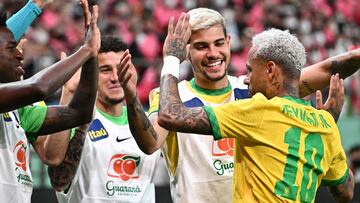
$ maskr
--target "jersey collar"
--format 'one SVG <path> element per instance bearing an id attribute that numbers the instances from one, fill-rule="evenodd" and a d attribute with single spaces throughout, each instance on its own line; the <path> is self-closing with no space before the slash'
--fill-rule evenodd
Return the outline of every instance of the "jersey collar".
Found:
<path id="1" fill-rule="evenodd" d="M 228 84 L 227 87 L 220 89 L 213 90 L 207 89 L 202 88 L 198 86 L 195 82 L 195 78 L 194 78 L 189 81 L 190 86 L 197 92 L 202 94 L 212 96 L 216 96 L 220 95 L 225 94 L 231 91 L 232 89 L 230 82 L 228 80 Z"/>

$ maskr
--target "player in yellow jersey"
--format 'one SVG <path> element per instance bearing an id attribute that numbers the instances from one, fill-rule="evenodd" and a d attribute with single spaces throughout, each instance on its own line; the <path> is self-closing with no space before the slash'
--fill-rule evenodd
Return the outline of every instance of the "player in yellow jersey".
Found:
<path id="1" fill-rule="evenodd" d="M 189 14 L 182 14 L 176 26 L 170 20 L 168 34 L 164 47 L 164 57 L 170 57 L 171 65 L 165 64 L 162 73 L 160 89 L 160 105 L 158 119 L 159 125 L 171 131 L 188 132 L 203 134 L 212 134 L 215 139 L 226 138 L 236 138 L 234 163 L 233 202 L 314 202 L 316 191 L 320 184 L 327 185 L 335 198 L 339 202 L 349 202 L 353 196 L 354 180 L 352 173 L 348 168 L 345 153 L 342 147 L 339 132 L 333 117 L 327 111 L 315 109 L 306 101 L 299 98 L 299 81 L 301 70 L 306 60 L 305 49 L 295 36 L 291 35 L 288 31 L 273 29 L 263 32 L 254 37 L 252 47 L 249 53 L 247 64 L 248 73 L 245 79 L 245 84 L 249 86 L 249 92 L 252 98 L 237 101 L 215 107 L 202 107 L 186 108 L 179 97 L 177 74 L 179 63 L 185 59 L 185 53 L 184 48 L 190 36 Z M 343 81 L 339 79 L 339 75 L 331 76 L 330 97 L 336 97 L 343 94 Z"/>

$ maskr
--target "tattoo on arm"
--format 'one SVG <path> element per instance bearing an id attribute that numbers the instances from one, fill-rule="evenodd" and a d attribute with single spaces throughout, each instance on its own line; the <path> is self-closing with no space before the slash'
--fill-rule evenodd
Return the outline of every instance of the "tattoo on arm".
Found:
<path id="1" fill-rule="evenodd" d="M 161 78 L 160 112 L 165 114 L 168 119 L 173 121 L 171 126 L 163 126 L 169 130 L 184 132 L 204 134 L 212 134 L 212 130 L 209 119 L 206 113 L 202 107 L 192 108 L 186 108 L 183 104 L 180 98 L 177 85 L 177 79 L 172 76 L 168 75 Z"/>
<path id="2" fill-rule="evenodd" d="M 51 106 L 49 107 L 48 108 L 47 113 L 41 128 L 38 133 L 40 135 L 44 135 L 49 134 L 63 130 L 68 129 L 74 126 L 76 126 L 75 124 L 79 122 L 75 120 L 73 116 L 74 112 L 69 108 L 64 107 L 66 106 Z"/>
<path id="3" fill-rule="evenodd" d="M 332 75 L 338 73 L 339 73 L 340 78 L 346 78 L 354 73 L 359 69 L 360 65 L 360 59 L 355 57 L 353 57 L 357 55 L 353 52 L 350 52 L 348 56 L 345 55 L 338 57 L 331 61 L 331 67 L 330 67 Z"/>
<path id="4" fill-rule="evenodd" d="M 129 113 L 128 114 L 128 118 L 130 129 L 133 135 L 137 135 L 142 134 L 145 132 L 150 133 L 154 140 L 157 140 L 158 138 L 157 134 L 154 129 L 149 119 L 145 113 L 141 104 L 137 96 L 136 96 L 130 101 L 132 102 L 128 102 L 128 109 Z M 143 132 L 138 132 L 139 129 L 143 130 L 141 131 Z"/>
<path id="5" fill-rule="evenodd" d="M 304 85 L 302 87 L 300 84 L 299 88 L 300 86 L 299 92 L 315 92 L 315 91 L 309 84 L 307 80 L 301 80 L 303 81 L 299 81 Z M 303 87 L 307 89 L 308 90 L 304 91 L 300 88 Z"/>
<path id="6" fill-rule="evenodd" d="M 58 166 L 56 167 L 50 167 L 48 168 L 48 172 L 51 182 L 55 189 L 56 188 L 63 188 L 70 184 L 72 180 L 76 173 L 79 164 L 84 143 L 86 135 L 86 131 L 78 128 L 75 129 L 75 134 L 72 140 L 70 141 L 68 149 L 66 153 L 64 161 Z"/>
<path id="7" fill-rule="evenodd" d="M 180 59 L 180 61 L 184 60 L 186 57 L 186 44 L 183 40 L 179 39 L 175 39 L 171 41 L 169 46 L 168 47 L 167 51 L 166 49 L 166 53 L 169 57 L 169 55 L 174 56 Z"/>

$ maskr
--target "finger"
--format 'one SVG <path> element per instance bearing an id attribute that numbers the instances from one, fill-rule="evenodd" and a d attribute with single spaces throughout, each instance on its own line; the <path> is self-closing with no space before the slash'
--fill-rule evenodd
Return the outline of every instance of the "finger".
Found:
<path id="1" fill-rule="evenodd" d="M 171 35 L 174 31 L 174 17 L 171 17 L 169 21 L 168 28 L 168 34 L 170 34 L 171 32 Z"/>
<path id="2" fill-rule="evenodd" d="M 128 70 L 130 66 L 128 62 L 127 64 L 125 64 L 119 71 L 119 75 L 118 73 L 119 80 L 121 83 L 124 82 L 126 76 L 128 73 L 129 75 Z"/>
<path id="3" fill-rule="evenodd" d="M 80 0 L 81 6 L 83 11 L 84 21 L 84 25 L 86 30 L 87 30 L 90 24 L 91 20 L 91 14 L 89 10 L 89 5 L 87 0 Z"/>
<path id="4" fill-rule="evenodd" d="M 340 91 L 340 95 L 345 95 L 344 82 L 344 80 L 342 79 L 340 79 L 339 83 L 340 89 L 339 87 Z"/>
<path id="5" fill-rule="evenodd" d="M 185 13 L 182 13 L 176 24 L 175 30 L 175 34 L 181 34 L 182 30 L 183 21 L 185 16 Z"/>
<path id="6" fill-rule="evenodd" d="M 317 90 L 316 93 L 316 107 L 317 109 L 321 109 L 323 106 L 322 94 L 320 90 Z"/>
<path id="7" fill-rule="evenodd" d="M 97 24 L 98 16 L 98 5 L 94 5 L 93 8 L 92 16 L 93 18 L 92 17 L 93 23 L 92 21 L 94 28 L 95 28 Z"/>
<path id="8" fill-rule="evenodd" d="M 129 54 L 129 50 L 128 49 L 126 50 L 125 51 L 122 55 L 120 59 L 120 64 Z"/>
<path id="9" fill-rule="evenodd" d="M 187 44 L 189 40 L 191 35 L 191 26 L 189 22 L 190 16 L 188 13 L 186 16 L 185 24 L 186 28 L 184 36 L 184 42 L 185 40 Z"/>
<path id="10" fill-rule="evenodd" d="M 60 59 L 63 60 L 67 57 L 66 53 L 62 51 L 60 54 Z"/>
<path id="11" fill-rule="evenodd" d="M 120 69 L 125 65 L 128 63 L 129 63 L 131 56 L 128 52 L 125 52 L 123 55 L 121 60 L 120 61 L 119 67 Z"/>

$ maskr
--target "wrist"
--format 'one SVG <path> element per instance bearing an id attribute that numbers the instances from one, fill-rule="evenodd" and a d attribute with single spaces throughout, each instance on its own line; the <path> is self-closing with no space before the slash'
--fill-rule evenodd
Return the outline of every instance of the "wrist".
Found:
<path id="1" fill-rule="evenodd" d="M 161 78 L 166 75 L 168 74 L 172 75 L 178 79 L 179 79 L 179 75 L 180 61 L 177 57 L 173 56 L 167 56 L 163 58 L 164 62 L 161 72 Z"/>

